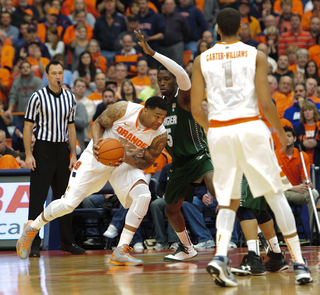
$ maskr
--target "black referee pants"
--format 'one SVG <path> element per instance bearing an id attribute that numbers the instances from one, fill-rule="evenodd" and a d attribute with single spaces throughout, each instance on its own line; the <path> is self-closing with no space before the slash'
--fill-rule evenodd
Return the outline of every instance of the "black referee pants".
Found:
<path id="1" fill-rule="evenodd" d="M 29 220 L 34 220 L 43 210 L 43 205 L 46 199 L 50 185 L 52 187 L 54 199 L 59 199 L 64 194 L 67 187 L 70 174 L 69 168 L 70 158 L 70 152 L 67 143 L 56 143 L 37 140 L 34 147 L 33 153 L 36 163 L 36 167 L 34 171 L 31 171 L 30 188 L 29 216 Z M 74 241 L 72 226 L 72 214 L 68 214 L 59 218 L 60 241 L 67 245 L 71 245 Z M 41 241 L 38 234 L 33 242 L 33 246 L 39 246 Z"/>

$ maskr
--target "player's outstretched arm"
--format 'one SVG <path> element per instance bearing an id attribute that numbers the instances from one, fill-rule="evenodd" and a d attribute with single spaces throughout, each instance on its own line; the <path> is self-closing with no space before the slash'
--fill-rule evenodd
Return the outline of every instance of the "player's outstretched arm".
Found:
<path id="1" fill-rule="evenodd" d="M 270 122 L 277 132 L 279 138 L 282 145 L 281 152 L 284 152 L 287 144 L 287 139 L 286 134 L 281 124 L 277 111 L 276 107 L 272 101 L 267 77 L 268 73 L 268 64 L 267 59 L 264 53 L 257 51 L 256 63 L 255 86 L 258 97 L 260 107 L 263 113 L 269 122 Z"/>
<path id="2" fill-rule="evenodd" d="M 127 108 L 128 102 L 122 101 L 121 101 L 114 104 L 103 112 L 94 122 L 91 129 L 93 142 L 93 152 L 95 157 L 97 158 L 98 151 L 99 147 L 97 144 L 101 139 L 102 141 L 102 136 L 105 129 L 112 126 L 114 121 L 118 120 L 119 119 L 124 116 Z"/>
<path id="3" fill-rule="evenodd" d="M 143 49 L 146 54 L 150 55 L 157 60 L 163 65 L 176 77 L 178 86 L 182 91 L 186 91 L 190 90 L 191 86 L 191 83 L 188 75 L 184 69 L 181 66 L 171 59 L 153 50 L 146 41 L 144 37 L 141 33 L 140 31 L 135 31 L 135 33 L 140 42 L 137 43 L 143 48 Z"/>
<path id="4" fill-rule="evenodd" d="M 193 117 L 197 122 L 199 125 L 203 127 L 206 132 L 208 131 L 209 126 L 209 122 L 207 116 L 204 111 L 202 107 L 202 104 L 205 92 L 205 81 L 201 71 L 200 60 L 200 56 L 196 57 L 196 58 L 194 62 L 192 74 L 192 78 L 191 99 L 191 112 Z"/>
<path id="5" fill-rule="evenodd" d="M 167 140 L 167 132 L 164 132 L 164 133 L 154 138 L 154 139 L 149 147 L 145 150 L 144 155 L 143 157 L 132 157 L 125 154 L 123 159 L 121 160 L 126 163 L 143 170 L 149 168 L 159 156 L 164 148 L 166 144 Z"/>

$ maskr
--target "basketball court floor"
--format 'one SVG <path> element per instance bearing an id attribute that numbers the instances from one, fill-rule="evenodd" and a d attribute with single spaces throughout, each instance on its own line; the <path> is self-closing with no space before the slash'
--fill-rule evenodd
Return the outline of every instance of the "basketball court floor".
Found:
<path id="1" fill-rule="evenodd" d="M 206 272 L 205 267 L 214 254 L 214 249 L 199 251 L 197 256 L 188 262 L 181 262 L 169 263 L 163 261 L 163 257 L 173 250 L 145 250 L 139 253 L 133 252 L 134 256 L 143 259 L 144 265 L 140 267 L 127 267 L 111 266 L 108 262 L 112 252 L 105 250 L 87 250 L 85 255 L 74 256 L 60 251 L 41 251 L 41 258 L 35 258 L 24 260 L 20 260 L 14 251 L 0 251 L 0 295 L 7 295 L 23 294 L 27 295 L 40 294 L 54 294 L 97 295 L 104 294 L 127 295 L 152 295 L 156 294 L 167 295 L 175 294 L 184 295 L 195 295 L 218 294 L 232 295 L 237 294 L 246 295 L 257 294 L 262 295 L 266 294 L 271 295 L 286 294 L 291 295 L 320 294 L 320 247 L 302 246 L 303 255 L 307 260 L 315 283 L 302 286 L 295 284 L 292 266 L 287 270 L 280 273 L 268 273 L 263 276 L 255 276 L 237 277 L 239 287 L 227 288 L 222 288 L 215 285 L 211 276 Z M 229 256 L 232 261 L 231 266 L 238 266 L 247 249 L 243 248 L 229 250 Z M 286 251 L 286 258 L 289 263 L 290 255 Z M 268 259 L 263 252 L 264 260 Z"/>

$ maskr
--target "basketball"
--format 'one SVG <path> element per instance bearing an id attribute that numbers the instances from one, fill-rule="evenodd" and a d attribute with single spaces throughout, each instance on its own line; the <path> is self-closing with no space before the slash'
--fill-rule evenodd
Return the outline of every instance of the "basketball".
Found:
<path id="1" fill-rule="evenodd" d="M 117 140 L 112 138 L 108 138 L 99 142 L 98 145 L 100 147 L 98 157 L 99 162 L 100 162 L 105 165 L 110 166 L 116 162 L 118 162 L 121 157 L 122 159 L 122 157 L 124 153 L 124 148 L 121 143 Z"/>

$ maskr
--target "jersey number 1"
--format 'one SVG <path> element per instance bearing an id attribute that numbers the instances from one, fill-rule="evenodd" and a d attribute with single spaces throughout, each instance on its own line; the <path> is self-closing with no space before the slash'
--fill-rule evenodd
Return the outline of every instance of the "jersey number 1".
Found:
<path id="1" fill-rule="evenodd" d="M 222 64 L 223 69 L 224 67 L 225 73 L 225 81 L 226 87 L 231 87 L 233 86 L 232 79 L 232 66 L 231 68 L 232 62 L 230 61 L 227 62 Z"/>

